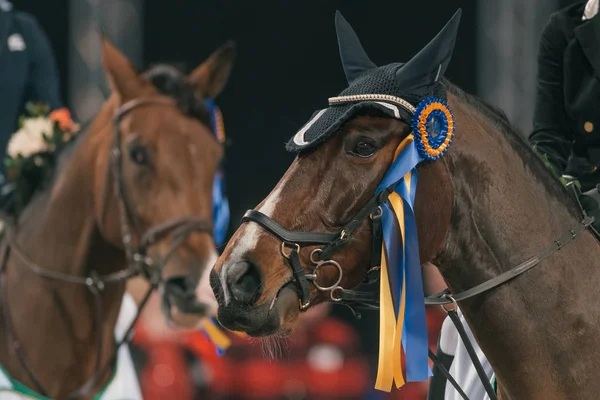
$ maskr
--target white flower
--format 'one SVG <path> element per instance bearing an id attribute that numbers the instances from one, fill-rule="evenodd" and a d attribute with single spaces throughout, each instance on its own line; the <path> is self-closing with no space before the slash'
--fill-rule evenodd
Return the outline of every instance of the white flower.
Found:
<path id="1" fill-rule="evenodd" d="M 51 136 L 53 131 L 53 121 L 46 117 L 37 117 L 35 118 L 29 118 L 25 119 L 22 128 L 13 134 L 8 144 L 7 154 L 13 158 L 16 158 L 19 154 L 23 157 L 27 157 L 35 153 L 48 150 L 48 145 L 44 140 L 43 135 Z"/>

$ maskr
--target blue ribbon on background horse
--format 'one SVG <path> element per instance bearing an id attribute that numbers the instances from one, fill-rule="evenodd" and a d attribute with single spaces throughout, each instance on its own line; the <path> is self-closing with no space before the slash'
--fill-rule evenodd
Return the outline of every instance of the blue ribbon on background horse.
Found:
<path id="1" fill-rule="evenodd" d="M 215 174 L 213 182 L 212 200 L 213 206 L 213 236 L 216 247 L 220 246 L 224 243 L 229 225 L 230 215 L 229 203 L 226 195 L 225 174 L 223 166 L 220 167 Z M 215 317 L 212 317 L 204 321 L 202 331 L 205 335 L 215 346 L 217 354 L 223 355 L 225 350 L 230 346 L 231 341 L 220 327 Z M 205 104 L 210 112 L 211 126 L 216 139 L 222 144 L 225 140 L 225 135 L 222 117 L 218 106 L 210 99 L 205 99 Z"/>
<path id="2" fill-rule="evenodd" d="M 230 215 L 229 203 L 226 194 L 225 173 L 222 165 L 214 176 L 212 197 L 213 203 L 213 235 L 216 246 L 220 246 L 224 243 L 229 225 Z M 209 110 L 210 114 L 212 130 L 217 140 L 222 144 L 225 140 L 225 135 L 222 117 L 218 106 L 210 99 L 205 99 L 205 104 Z"/>
<path id="3" fill-rule="evenodd" d="M 443 155 L 452 141 L 455 127 L 452 115 L 446 103 L 441 99 L 430 97 L 420 102 L 415 111 L 411 124 L 413 132 L 398 145 L 393 163 L 376 190 L 376 195 L 391 187 L 395 189 L 381 207 L 382 213 L 383 239 L 380 288 L 380 334 L 379 365 L 376 386 L 379 390 L 390 391 L 393 383 L 399 388 L 406 382 L 425 381 L 432 375 L 428 360 L 428 335 L 427 330 L 417 228 L 414 212 L 414 204 L 418 179 L 417 164 L 427 160 L 435 160 Z M 402 349 L 405 355 L 406 377 L 402 370 Z"/>

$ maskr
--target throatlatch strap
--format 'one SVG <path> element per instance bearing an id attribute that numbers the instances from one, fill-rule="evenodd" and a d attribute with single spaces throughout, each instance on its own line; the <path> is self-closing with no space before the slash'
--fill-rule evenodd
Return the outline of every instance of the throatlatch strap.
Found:
<path id="1" fill-rule="evenodd" d="M 455 326 L 467 351 L 479 377 L 490 399 L 491 400 L 498 400 L 495 392 L 481 364 L 473 346 L 467 335 L 456 310 L 448 310 L 448 314 Z"/>
<path id="2" fill-rule="evenodd" d="M 372 216 L 372 237 L 371 260 L 371 270 L 380 266 L 381 264 L 381 251 L 383 238 L 382 219 L 382 212 Z"/>
<path id="3" fill-rule="evenodd" d="M 322 253 L 320 255 L 321 259 L 327 259 L 332 258 L 333 254 L 337 252 L 348 243 L 348 239 L 364 220 L 375 213 L 382 203 L 386 201 L 389 196 L 394 190 L 398 183 L 394 183 L 394 184 L 373 197 L 365 204 L 343 228 L 339 235 L 322 249 Z"/>

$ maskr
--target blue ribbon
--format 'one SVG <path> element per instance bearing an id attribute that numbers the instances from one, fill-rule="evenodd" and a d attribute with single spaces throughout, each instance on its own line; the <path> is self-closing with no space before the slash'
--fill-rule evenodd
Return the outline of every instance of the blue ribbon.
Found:
<path id="1" fill-rule="evenodd" d="M 212 198 L 213 204 L 213 216 L 214 230 L 213 235 L 216 246 L 220 246 L 224 243 L 228 229 L 230 217 L 230 212 L 228 200 L 226 193 L 225 177 L 224 168 L 221 166 L 214 177 Z M 210 99 L 205 99 L 205 104 L 209 110 L 210 114 L 210 119 L 213 132 L 216 138 L 218 129 L 217 122 L 217 105 Z"/>
<path id="2" fill-rule="evenodd" d="M 418 176 L 416 167 L 423 159 L 420 155 L 414 140 L 401 151 L 376 190 L 376 195 L 391 186 L 396 185 L 394 191 L 403 199 L 404 209 L 405 244 L 402 243 L 402 238 L 396 216 L 391 206 L 387 203 L 382 205 L 383 234 L 389 269 L 390 283 L 397 317 L 399 313 L 403 275 L 406 280 L 406 302 L 403 325 L 402 343 L 406 357 L 406 382 L 425 381 L 432 375 L 428 362 L 428 337 L 425 313 L 424 298 L 417 231 L 414 213 L 414 203 Z M 410 194 L 403 178 L 411 171 Z"/>
<path id="3" fill-rule="evenodd" d="M 213 234 L 216 246 L 220 246 L 224 243 L 228 229 L 230 217 L 230 212 L 228 200 L 225 194 L 226 192 L 224 176 L 224 172 L 221 168 L 215 175 L 213 183 L 213 194 L 212 198 L 213 202 L 213 219 L 214 223 Z"/>
<path id="4" fill-rule="evenodd" d="M 403 179 L 407 173 L 415 168 L 417 164 L 423 161 L 416 146 L 413 141 L 400 153 L 380 183 L 376 190 L 376 194 L 378 194 L 389 187 Z"/>

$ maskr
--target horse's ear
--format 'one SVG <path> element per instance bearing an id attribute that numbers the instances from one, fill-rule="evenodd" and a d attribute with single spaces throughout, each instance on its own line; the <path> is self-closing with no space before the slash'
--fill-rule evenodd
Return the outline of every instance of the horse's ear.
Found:
<path id="1" fill-rule="evenodd" d="M 349 84 L 362 73 L 371 69 L 376 68 L 376 66 L 369 58 L 362 46 L 358 37 L 350 25 L 338 10 L 336 11 L 335 20 L 336 29 L 341 60 Z"/>
<path id="2" fill-rule="evenodd" d="M 229 41 L 211 55 L 208 59 L 191 72 L 188 77 L 188 81 L 201 97 L 215 99 L 223 89 L 229 77 L 234 61 L 236 50 L 235 42 Z"/>
<path id="3" fill-rule="evenodd" d="M 396 81 L 403 90 L 417 93 L 420 89 L 428 88 L 433 83 L 437 81 L 444 73 L 452 57 L 459 25 L 463 9 L 459 9 L 451 19 L 430 43 L 426 46 L 416 55 L 396 72 Z"/>
<path id="4" fill-rule="evenodd" d="M 111 87 L 112 91 L 118 93 L 122 102 L 135 98 L 140 96 L 145 85 L 143 80 L 128 59 L 108 40 L 102 35 L 101 39 L 102 43 L 102 55 L 103 67 Z"/>

